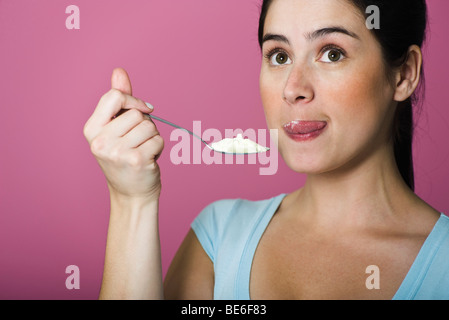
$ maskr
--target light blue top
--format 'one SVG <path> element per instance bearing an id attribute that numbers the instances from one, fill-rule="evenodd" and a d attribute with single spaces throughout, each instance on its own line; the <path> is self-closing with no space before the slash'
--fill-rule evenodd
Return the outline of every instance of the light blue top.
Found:
<path id="1" fill-rule="evenodd" d="M 286 194 L 282 194 L 273 198 L 260 201 L 253 201 L 238 199 L 216 201 L 205 208 L 193 222 L 191 226 L 205 251 L 213 262 L 215 276 L 214 299 L 221 300 L 250 300 L 249 287 L 251 266 L 256 248 L 262 235 Z M 438 300 L 449 300 L 449 219 L 446 215 L 442 214 L 424 243 L 410 269 L 393 299 L 400 300 Z"/>

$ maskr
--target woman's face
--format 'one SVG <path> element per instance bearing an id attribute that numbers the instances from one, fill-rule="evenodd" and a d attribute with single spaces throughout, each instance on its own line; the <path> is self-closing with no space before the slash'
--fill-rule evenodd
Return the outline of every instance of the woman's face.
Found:
<path id="1" fill-rule="evenodd" d="M 389 142 L 395 105 L 393 100 L 394 90 L 386 76 L 380 45 L 365 24 L 365 19 L 358 9 L 345 0 L 274 0 L 268 11 L 264 27 L 263 58 L 260 77 L 260 92 L 269 129 L 279 129 L 279 149 L 288 166 L 297 172 L 314 173 L 323 173 L 359 162 Z"/>

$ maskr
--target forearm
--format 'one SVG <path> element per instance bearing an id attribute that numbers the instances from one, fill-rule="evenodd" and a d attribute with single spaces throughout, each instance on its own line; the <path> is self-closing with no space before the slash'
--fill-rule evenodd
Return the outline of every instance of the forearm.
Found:
<path id="1" fill-rule="evenodd" d="M 135 200 L 121 199 L 111 196 L 111 210 L 107 240 L 104 271 L 100 299 L 163 299 L 163 294 L 160 242 L 158 227 L 158 201 L 147 202 Z"/>

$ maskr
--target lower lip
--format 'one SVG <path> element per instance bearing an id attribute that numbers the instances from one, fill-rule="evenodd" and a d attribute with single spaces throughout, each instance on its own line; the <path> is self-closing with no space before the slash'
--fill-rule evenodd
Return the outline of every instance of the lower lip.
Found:
<path id="1" fill-rule="evenodd" d="M 313 131 L 308 133 L 294 133 L 290 132 L 284 128 L 284 130 L 288 137 L 295 141 L 299 142 L 303 142 L 310 141 L 318 137 L 326 130 L 327 126 L 327 125 L 322 128 L 318 130 Z"/>

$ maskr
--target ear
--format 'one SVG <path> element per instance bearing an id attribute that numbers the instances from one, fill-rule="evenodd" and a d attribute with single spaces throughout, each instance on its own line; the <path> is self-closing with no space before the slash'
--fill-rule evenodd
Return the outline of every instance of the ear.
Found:
<path id="1" fill-rule="evenodd" d="M 396 83 L 395 93 L 394 96 L 394 100 L 399 102 L 404 101 L 410 97 L 413 93 L 419 84 L 422 65 L 422 61 L 423 61 L 421 49 L 416 45 L 413 45 L 408 48 L 407 58 L 403 65 L 399 67 L 395 77 Z"/>

